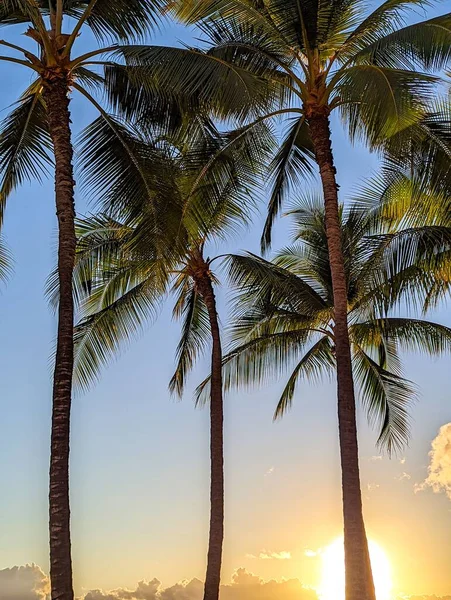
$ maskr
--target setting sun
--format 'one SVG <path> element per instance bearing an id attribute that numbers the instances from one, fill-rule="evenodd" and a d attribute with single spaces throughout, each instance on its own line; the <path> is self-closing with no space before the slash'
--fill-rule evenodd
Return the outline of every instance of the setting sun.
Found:
<path id="1" fill-rule="evenodd" d="M 327 547 L 322 555 L 322 576 L 320 590 L 321 600 L 344 600 L 345 596 L 344 546 L 342 538 L 335 541 Z M 390 600 L 392 583 L 391 578 L 391 572 L 389 560 L 386 554 L 382 548 L 374 542 L 370 540 L 369 547 L 376 591 L 376 596 L 377 600 Z"/>

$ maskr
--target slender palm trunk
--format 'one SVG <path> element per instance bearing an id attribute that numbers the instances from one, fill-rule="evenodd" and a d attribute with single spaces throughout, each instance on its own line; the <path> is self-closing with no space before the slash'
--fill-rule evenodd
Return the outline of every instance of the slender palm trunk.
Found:
<path id="1" fill-rule="evenodd" d="M 208 310 L 212 339 L 211 387 L 210 408 L 210 443 L 211 477 L 210 498 L 211 504 L 209 542 L 206 577 L 204 591 L 204 600 L 218 600 L 219 595 L 224 531 L 224 481 L 223 408 L 222 361 L 222 350 L 215 294 L 210 277 L 206 272 L 196 283 Z"/>
<path id="2" fill-rule="evenodd" d="M 58 319 L 57 348 L 54 373 L 50 473 L 49 506 L 50 560 L 51 596 L 52 600 L 73 600 L 70 524 L 69 479 L 70 417 L 74 350 L 73 346 L 74 307 L 72 289 L 72 281 L 75 258 L 76 242 L 74 221 L 75 215 L 74 203 L 73 154 L 71 139 L 69 100 L 68 96 L 69 86 L 66 78 L 62 77 L 46 84 L 44 91 L 50 133 L 53 143 L 56 169 L 55 176 L 56 208 L 59 230 L 58 269 L 60 296 Z"/>
<path id="3" fill-rule="evenodd" d="M 338 402 L 338 414 L 342 476 L 346 585 L 346 600 L 375 600 L 375 593 L 363 516 L 360 482 L 358 452 L 355 399 L 347 316 L 347 285 L 342 247 L 336 174 L 333 159 L 329 119 L 327 114 L 314 114 L 309 119 L 309 127 L 322 182 L 325 206 L 326 229 L 334 299 L 335 323 L 334 330 L 337 367 Z"/>

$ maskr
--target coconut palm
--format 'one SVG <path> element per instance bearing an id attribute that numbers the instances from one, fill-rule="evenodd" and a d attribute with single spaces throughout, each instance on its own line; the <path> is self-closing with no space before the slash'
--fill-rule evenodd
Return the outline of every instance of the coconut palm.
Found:
<path id="1" fill-rule="evenodd" d="M 338 190 L 331 138 L 330 115 L 337 110 L 348 128 L 350 139 L 362 139 L 372 148 L 383 148 L 387 139 L 405 128 L 417 124 L 421 119 L 434 77 L 422 71 L 436 71 L 448 63 L 451 52 L 451 14 L 404 27 L 404 11 L 425 3 L 420 0 L 386 0 L 370 14 L 365 14 L 363 4 L 358 0 L 319 0 L 301 2 L 297 0 L 181 0 L 171 2 L 172 9 L 185 22 L 198 24 L 210 43 L 208 55 L 254 75 L 256 80 L 266 80 L 272 93 L 273 110 L 262 111 L 260 99 L 256 97 L 257 119 L 249 127 L 264 120 L 285 115 L 287 127 L 283 139 L 271 165 L 272 187 L 262 247 L 269 247 L 273 222 L 290 188 L 297 185 L 317 165 L 321 179 L 326 210 L 327 235 L 334 295 L 340 445 L 342 468 L 344 527 L 347 600 L 375 600 L 362 511 L 351 355 L 347 323 L 347 284 L 339 223 Z M 183 78 L 187 80 L 195 74 L 186 66 Z"/>
<path id="2" fill-rule="evenodd" d="M 1 126 L 0 151 L 0 223 L 2 222 L 6 200 L 11 191 L 28 178 L 40 178 L 53 162 L 55 167 L 55 192 L 59 234 L 58 259 L 59 299 L 57 344 L 53 385 L 53 402 L 49 505 L 50 551 L 50 570 L 53 598 L 60 600 L 73 600 L 70 530 L 69 486 L 69 438 L 73 359 L 73 332 L 74 312 L 72 288 L 72 275 L 75 257 L 73 147 L 71 133 L 70 98 L 73 92 L 78 92 L 91 103 L 101 115 L 98 124 L 106 124 L 117 134 L 115 123 L 95 97 L 96 90 L 106 90 L 107 79 L 112 81 L 111 89 L 120 89 L 119 75 L 123 84 L 127 80 L 123 64 L 125 48 L 112 41 L 128 42 L 139 39 L 158 22 L 164 2 L 160 0 L 7 0 L 0 5 L 0 23 L 11 28 L 11 40 L 1 39 L 0 44 L 7 53 L 0 60 L 29 70 L 34 79 Z M 77 38 L 86 29 L 90 29 L 99 43 L 92 51 L 76 52 Z M 31 50 L 16 43 L 15 29 L 28 25 L 25 35 L 35 45 Z M 123 140 L 122 150 L 132 163 L 131 150 Z M 101 76 L 95 68 L 99 66 L 106 70 Z M 153 107 L 156 115 L 158 100 Z M 130 103 L 134 92 L 129 91 Z M 134 74 L 135 81 L 138 75 L 136 67 Z"/>
<path id="3" fill-rule="evenodd" d="M 230 135 L 218 132 L 211 123 L 204 121 L 202 126 L 196 125 L 185 134 L 190 143 L 179 144 L 139 135 L 135 130 L 134 145 L 141 170 L 158 172 L 157 193 L 161 193 L 162 181 L 168 201 L 178 204 L 181 208 L 178 226 L 166 230 L 167 243 L 179 249 L 178 254 L 162 252 L 149 225 L 149 212 L 155 209 L 139 191 L 140 177 L 125 166 L 119 143 L 106 136 L 99 136 L 97 130 L 87 132 L 81 154 L 86 165 L 84 172 L 106 205 L 127 209 L 87 218 L 78 222 L 79 241 L 76 270 L 77 291 L 83 319 L 76 329 L 76 378 L 84 388 L 98 375 L 100 366 L 151 317 L 162 298 L 171 290 L 175 297 L 174 317 L 183 320 L 181 337 L 177 350 L 177 367 L 170 384 L 171 391 L 182 396 L 187 376 L 201 353 L 211 347 L 210 437 L 211 483 L 210 488 L 211 508 L 205 595 L 218 598 L 219 593 L 224 527 L 224 479 L 222 357 L 221 334 L 215 292 L 218 281 L 212 270 L 212 261 L 205 253 L 206 244 L 219 240 L 247 220 L 253 203 L 249 194 L 271 149 L 272 137 L 264 125 L 241 139 L 241 144 L 230 144 Z M 222 149 L 221 157 L 194 188 L 204 167 L 198 158 Z M 122 135 L 131 141 L 131 133 L 124 128 Z M 134 194 L 129 204 L 122 201 L 127 195 Z M 152 196 L 154 192 L 149 183 L 146 192 Z M 136 196 L 143 198 L 140 207 L 136 202 Z M 159 210 L 164 211 L 164 200 Z"/>

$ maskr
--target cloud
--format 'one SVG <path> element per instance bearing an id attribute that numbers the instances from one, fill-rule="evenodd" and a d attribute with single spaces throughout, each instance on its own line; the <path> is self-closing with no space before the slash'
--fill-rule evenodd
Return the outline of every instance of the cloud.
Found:
<path id="1" fill-rule="evenodd" d="M 318 600 L 317 594 L 313 589 L 303 586 L 298 579 L 293 579 L 278 581 L 275 580 L 265 581 L 244 569 L 241 568 L 236 570 L 232 578 L 232 584 L 221 586 L 221 600 L 274 600 L 275 597 L 279 600 Z"/>
<path id="2" fill-rule="evenodd" d="M 230 583 L 221 585 L 221 600 L 287 600 L 320 600 L 315 590 L 302 584 L 299 579 L 264 580 L 244 568 L 239 568 L 234 572 Z M 160 581 L 156 579 L 139 582 L 134 590 L 122 588 L 109 591 L 98 590 L 91 590 L 76 600 L 203 600 L 203 583 L 198 579 L 194 579 L 183 581 L 169 587 L 163 588 Z M 0 600 L 50 600 L 49 579 L 39 567 L 33 564 L 9 569 L 0 570 Z M 396 600 L 451 600 L 451 596 L 420 595 L 416 596 L 401 595 Z M 313 556 L 321 553 L 321 549 L 315 551 L 307 549 L 303 552 L 307 556 Z"/>
<path id="3" fill-rule="evenodd" d="M 258 555 L 246 554 L 246 558 L 253 559 L 257 559 L 268 560 L 272 559 L 279 560 L 291 560 L 291 552 L 287 551 L 273 552 L 265 550 L 262 550 Z"/>
<path id="4" fill-rule="evenodd" d="M 231 583 L 221 585 L 221 600 L 283 600 L 319 600 L 316 591 L 303 585 L 298 579 L 280 580 L 272 580 L 266 581 L 243 568 L 239 568 L 234 572 Z M 197 579 L 180 582 L 170 587 L 163 588 L 157 578 L 150 581 L 140 581 L 134 590 L 122 588 L 109 591 L 98 590 L 91 590 L 77 600 L 203 600 L 203 583 Z M 22 567 L 16 567 L 0 571 L 0 600 L 49 600 L 49 580 L 40 568 L 34 565 Z"/>
<path id="5" fill-rule="evenodd" d="M 451 600 L 451 596 L 449 595 L 445 596 L 427 595 L 413 596 L 415 595 L 403 595 L 398 597 L 398 600 Z"/>
<path id="6" fill-rule="evenodd" d="M 400 464 L 403 465 L 405 464 L 407 459 L 404 457 L 400 459 L 399 460 Z"/>
<path id="7" fill-rule="evenodd" d="M 367 489 L 368 491 L 372 491 L 379 488 L 380 486 L 379 484 L 375 483 L 367 483 Z"/>
<path id="8" fill-rule="evenodd" d="M 421 491 L 429 487 L 436 493 L 444 492 L 451 501 L 451 422 L 441 427 L 438 434 L 431 444 L 432 449 L 429 453 L 430 463 L 428 469 L 428 476 L 424 482 L 415 486 L 415 492 Z"/>
<path id="9" fill-rule="evenodd" d="M 269 476 L 273 474 L 275 470 L 275 468 L 276 467 L 272 466 L 265 472 L 264 476 L 266 477 Z"/>
<path id="10" fill-rule="evenodd" d="M 397 481 L 409 480 L 411 479 L 411 475 L 409 473 L 405 472 L 404 472 L 400 475 L 395 477 L 394 479 L 399 480 Z"/>
<path id="11" fill-rule="evenodd" d="M 320 548 L 316 550 L 311 550 L 313 549 L 306 548 L 304 551 L 304 556 L 309 557 L 307 558 L 312 558 L 316 557 L 322 553 L 322 549 Z"/>
<path id="12" fill-rule="evenodd" d="M 156 579 L 149 582 L 143 581 L 139 582 L 137 588 L 134 590 L 129 590 L 121 588 L 108 592 L 104 592 L 101 590 L 91 590 L 84 596 L 83 600 L 155 600 L 159 597 L 160 581 Z"/>
<path id="13" fill-rule="evenodd" d="M 50 591 L 49 580 L 43 571 L 36 565 L 32 564 L 19 567 L 16 567 L 0 570 L 0 598 L 3 600 L 46 600 Z"/>
<path id="14" fill-rule="evenodd" d="M 372 462 L 382 461 L 382 455 L 378 455 L 376 456 L 372 456 L 369 460 Z"/>
<path id="15" fill-rule="evenodd" d="M 291 553 L 287 551 L 275 552 L 262 551 L 259 555 L 259 558 L 265 560 L 270 559 L 283 560 L 287 560 L 291 559 Z"/>

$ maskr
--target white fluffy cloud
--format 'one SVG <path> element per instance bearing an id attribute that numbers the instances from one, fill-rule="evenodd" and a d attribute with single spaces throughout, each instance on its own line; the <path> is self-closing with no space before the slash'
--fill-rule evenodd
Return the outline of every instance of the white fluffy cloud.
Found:
<path id="1" fill-rule="evenodd" d="M 4 569 L 0 571 L 0 598 L 3 600 L 47 600 L 50 589 L 48 577 L 45 574 L 36 564 Z"/>
<path id="2" fill-rule="evenodd" d="M 437 436 L 432 442 L 432 448 L 429 454 L 430 462 L 428 469 L 428 476 L 423 483 L 415 487 L 415 491 L 421 491 L 428 487 L 432 488 L 435 493 L 445 492 L 451 501 L 451 422 L 441 427 Z"/>

